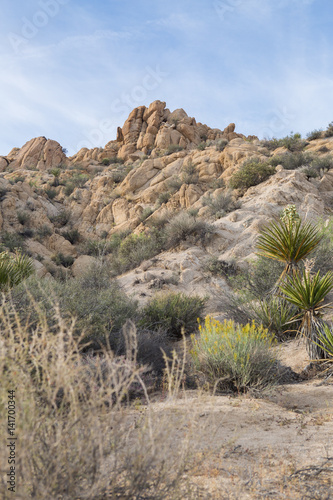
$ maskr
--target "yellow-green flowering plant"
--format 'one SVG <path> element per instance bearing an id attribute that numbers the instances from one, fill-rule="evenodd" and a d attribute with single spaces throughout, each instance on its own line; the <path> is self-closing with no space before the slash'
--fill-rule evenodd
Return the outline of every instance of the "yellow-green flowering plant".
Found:
<path id="1" fill-rule="evenodd" d="M 275 339 L 271 333 L 261 325 L 257 325 L 253 322 L 244 326 L 236 324 L 233 320 L 220 322 L 207 315 L 204 324 L 199 324 L 199 336 L 192 335 L 192 345 L 191 354 L 195 369 L 204 374 L 211 383 L 229 386 L 231 385 L 239 391 L 252 386 L 262 386 L 267 384 L 272 378 L 276 358 L 272 349 Z"/>

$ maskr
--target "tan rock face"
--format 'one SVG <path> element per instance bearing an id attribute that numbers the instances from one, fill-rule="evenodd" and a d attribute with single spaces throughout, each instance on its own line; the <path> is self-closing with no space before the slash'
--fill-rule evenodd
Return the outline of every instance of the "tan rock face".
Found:
<path id="1" fill-rule="evenodd" d="M 48 140 L 44 137 L 39 137 L 29 141 L 12 157 L 11 168 L 17 169 L 18 168 L 37 168 L 40 170 L 44 170 L 58 166 L 66 161 L 66 157 L 61 146 L 58 142 L 52 140 Z"/>

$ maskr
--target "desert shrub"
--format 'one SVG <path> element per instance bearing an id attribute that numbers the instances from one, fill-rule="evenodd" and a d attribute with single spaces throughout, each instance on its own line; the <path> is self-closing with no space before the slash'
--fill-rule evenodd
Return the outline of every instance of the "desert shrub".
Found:
<path id="1" fill-rule="evenodd" d="M 165 230 L 167 241 L 167 245 L 170 247 L 174 247 L 185 241 L 191 237 L 195 242 L 199 241 L 203 244 L 207 243 L 211 238 L 214 233 L 214 227 L 203 220 L 199 220 L 185 212 L 180 212 L 166 225 Z"/>
<path id="2" fill-rule="evenodd" d="M 163 293 L 157 295 L 148 302 L 141 311 L 141 317 L 138 324 L 141 326 L 153 331 L 166 331 L 170 338 L 181 338 L 183 332 L 186 334 L 193 333 L 197 328 L 197 318 L 201 319 L 207 299 L 197 296 L 188 296 L 182 293 Z"/>
<path id="3" fill-rule="evenodd" d="M 210 273 L 214 276 L 224 276 L 224 277 L 236 275 L 237 271 L 237 267 L 235 261 L 230 261 L 220 260 L 215 256 L 211 256 L 213 257 L 208 258 L 207 262 L 205 263 L 204 270 Z"/>
<path id="4" fill-rule="evenodd" d="M 162 212 L 164 213 L 160 213 L 151 218 L 147 222 L 147 224 L 150 228 L 158 230 L 164 229 L 164 228 L 174 216 L 175 214 L 167 210 L 166 210 Z"/>
<path id="5" fill-rule="evenodd" d="M 21 175 L 16 175 L 14 178 L 9 181 L 12 185 L 13 184 L 20 182 L 24 182 L 26 178 L 25 176 Z"/>
<path id="6" fill-rule="evenodd" d="M 252 386 L 259 387 L 272 383 L 275 375 L 275 363 L 276 359 L 272 347 L 275 338 L 262 325 L 250 324 L 242 326 L 226 320 L 222 323 L 208 316 L 204 324 L 199 326 L 200 333 L 198 337 L 192 336 L 193 347 L 191 353 L 195 368 L 206 376 L 210 383 L 230 387 L 242 391 Z"/>
<path id="7" fill-rule="evenodd" d="M 290 151 L 293 152 L 297 151 L 301 151 L 307 145 L 306 141 L 302 140 L 300 134 L 291 132 L 291 134 L 283 138 L 279 139 L 274 138 L 267 140 L 262 141 L 262 145 L 270 150 L 274 150 L 280 147 L 284 147 Z"/>
<path id="8" fill-rule="evenodd" d="M 53 230 L 52 227 L 46 224 L 44 224 L 38 228 L 36 232 L 38 238 L 42 239 L 53 234 Z"/>
<path id="9" fill-rule="evenodd" d="M 127 174 L 128 173 L 124 170 L 116 169 L 111 172 L 111 177 L 114 183 L 117 184 L 121 183 L 125 178 Z"/>
<path id="10" fill-rule="evenodd" d="M 326 172 L 327 171 L 333 168 L 333 156 L 331 155 L 325 155 L 325 156 L 313 158 L 313 159 L 310 164 L 311 168 L 313 168 L 319 172 L 322 171 Z"/>
<path id="11" fill-rule="evenodd" d="M 269 332 L 274 333 L 277 338 L 282 340 L 289 336 L 294 336 L 298 330 L 299 322 L 291 320 L 297 315 L 297 309 L 281 298 L 274 296 L 272 296 L 250 305 L 249 308 L 251 312 L 251 316 L 258 324 L 262 324 L 264 328 L 268 329 Z"/>
<path id="12" fill-rule="evenodd" d="M 65 195 L 68 196 L 73 192 L 75 188 L 82 188 L 89 179 L 89 176 L 84 174 L 77 174 L 73 176 L 66 182 L 65 187 Z"/>
<path id="13" fill-rule="evenodd" d="M 81 236 L 78 230 L 76 229 L 70 229 L 70 230 L 62 232 L 61 235 L 72 244 L 75 244 L 80 240 Z"/>
<path id="14" fill-rule="evenodd" d="M 3 187 L 0 187 L 0 202 L 4 200 L 8 191 L 8 189 Z"/>
<path id="15" fill-rule="evenodd" d="M 252 300 L 263 300 L 271 293 L 283 271 L 284 267 L 284 263 L 260 256 L 254 261 L 252 261 L 247 269 L 239 270 L 236 275 L 230 279 L 230 284 L 244 303 L 247 303 Z"/>
<path id="16" fill-rule="evenodd" d="M 235 201 L 232 191 L 226 189 L 225 191 L 218 194 L 218 195 L 214 196 L 210 194 L 202 198 L 203 206 L 207 206 L 210 210 L 210 214 L 216 218 L 220 218 L 239 207 L 239 203 Z"/>
<path id="17" fill-rule="evenodd" d="M 46 188 L 44 191 L 48 198 L 51 200 L 55 198 L 57 194 L 57 191 L 53 188 Z"/>
<path id="18" fill-rule="evenodd" d="M 165 155 L 170 155 L 176 152 L 182 151 L 184 148 L 182 146 L 178 145 L 170 144 L 172 145 L 169 145 L 165 153 Z"/>
<path id="19" fill-rule="evenodd" d="M 322 129 L 315 129 L 307 134 L 307 140 L 310 141 L 318 139 L 322 137 L 323 133 Z"/>
<path id="20" fill-rule="evenodd" d="M 224 150 L 228 143 L 228 140 L 226 139 L 219 139 L 217 143 L 215 147 L 216 147 L 216 150 L 222 152 Z"/>
<path id="21" fill-rule="evenodd" d="M 183 183 L 188 184 L 197 184 L 199 180 L 199 174 L 197 168 L 192 162 L 190 159 L 186 165 L 182 167 L 182 175 L 181 179 Z"/>
<path id="22" fill-rule="evenodd" d="M 110 165 L 111 160 L 109 158 L 105 158 L 101 161 L 102 165 L 106 166 Z"/>
<path id="23" fill-rule="evenodd" d="M 206 141 L 199 143 L 199 146 L 198 144 L 197 148 L 199 151 L 204 151 L 206 149 L 207 145 Z"/>
<path id="24" fill-rule="evenodd" d="M 129 235 L 121 242 L 117 254 L 115 254 L 111 262 L 115 274 L 120 274 L 130 269 L 137 267 L 143 261 L 151 258 L 160 253 L 165 244 L 165 238 L 164 234 L 156 230 L 152 230 L 147 233 L 141 233 L 137 235 L 133 234 Z"/>
<path id="25" fill-rule="evenodd" d="M 62 209 L 57 215 L 53 216 L 50 217 L 50 221 L 55 225 L 58 227 L 62 227 L 64 226 L 69 222 L 70 218 L 70 211 L 65 209 Z"/>
<path id="26" fill-rule="evenodd" d="M 162 205 L 167 203 L 169 200 L 171 196 L 171 193 L 169 192 L 163 192 L 159 194 L 156 201 L 156 204 L 158 207 Z"/>
<path id="27" fill-rule="evenodd" d="M 75 258 L 69 255 L 65 255 L 59 251 L 56 255 L 52 256 L 52 261 L 55 262 L 56 265 L 61 265 L 66 268 L 71 267 L 74 262 Z"/>
<path id="28" fill-rule="evenodd" d="M 333 135 L 333 122 L 331 122 L 328 126 L 326 130 L 324 135 L 326 136 L 324 137 L 332 137 Z"/>
<path id="29" fill-rule="evenodd" d="M 146 207 L 142 212 L 140 217 L 140 221 L 143 222 L 154 213 L 154 209 L 150 207 Z"/>
<path id="30" fill-rule="evenodd" d="M 229 184 L 230 188 L 234 189 L 238 189 L 245 190 L 252 186 L 258 185 L 268 179 L 271 175 L 275 174 L 275 168 L 270 165 L 266 162 L 262 162 L 257 158 L 252 158 L 245 161 L 235 173 L 230 177 Z"/>
<path id="31" fill-rule="evenodd" d="M 23 251 L 25 251 L 26 246 L 23 238 L 20 234 L 12 232 L 6 231 L 5 231 L 1 234 L 1 238 L 2 246 L 6 247 L 10 252 L 14 252 L 17 249 Z"/>
<path id="32" fill-rule="evenodd" d="M 333 219 L 331 216 L 326 222 L 322 222 L 318 224 L 320 234 L 322 238 L 318 245 L 314 250 L 312 254 L 312 259 L 314 259 L 313 267 L 313 271 L 316 272 L 320 270 L 324 275 L 329 271 L 333 271 Z"/>
<path id="33" fill-rule="evenodd" d="M 122 348 L 121 329 L 128 318 L 135 318 L 137 311 L 137 303 L 126 295 L 112 278 L 112 270 L 109 265 L 98 262 L 94 265 L 90 266 L 82 276 L 75 278 L 69 278 L 65 281 L 47 280 L 41 281 L 34 277 L 30 278 L 24 283 L 14 288 L 12 292 L 12 301 L 18 311 L 21 321 L 25 322 L 29 321 L 29 327 L 32 331 L 38 323 L 38 315 L 33 312 L 33 303 L 36 303 L 45 316 L 49 328 L 52 329 L 54 325 L 54 303 L 57 302 L 62 317 L 69 319 L 75 317 L 75 325 L 72 330 L 77 338 L 82 338 L 82 344 L 90 343 L 90 347 L 98 349 L 109 341 L 112 348 L 115 352 Z"/>
<path id="34" fill-rule="evenodd" d="M 171 193 L 173 193 L 177 192 L 180 188 L 182 186 L 183 182 L 178 175 L 174 175 L 166 182 L 167 186 Z"/>
<path id="35" fill-rule="evenodd" d="M 280 155 L 276 155 L 271 158 L 268 163 L 273 166 L 282 165 L 285 169 L 290 170 L 294 170 L 303 166 L 310 165 L 313 159 L 313 155 L 310 153 L 297 152 L 293 153 L 287 152 Z"/>
<path id="36" fill-rule="evenodd" d="M 19 223 L 23 225 L 27 224 L 30 220 L 30 214 L 28 212 L 24 211 L 18 211 L 17 214 L 17 218 Z"/>
<path id="37" fill-rule="evenodd" d="M 225 188 L 225 183 L 223 179 L 221 178 L 217 178 L 219 179 L 213 179 L 208 185 L 209 189 L 213 189 L 214 190 L 222 188 Z"/>
<path id="38" fill-rule="evenodd" d="M 54 327 L 49 329 L 42 311 L 38 311 L 37 326 L 32 332 L 18 321 L 16 310 L 9 304 L 2 304 L 0 310 L 1 338 L 0 361 L 0 408 L 8 407 L 8 390 L 15 390 L 16 409 L 21 417 L 17 431 L 20 443 L 15 465 L 20 474 L 14 497 L 25 498 L 32 496 L 37 500 L 61 498 L 67 500 L 78 498 L 144 498 L 148 500 L 161 500 L 169 497 L 178 500 L 184 497 L 185 490 L 187 498 L 198 498 L 198 493 L 191 493 L 184 477 L 188 470 L 189 461 L 187 456 L 185 439 L 170 440 L 172 428 L 169 415 L 160 414 L 153 416 L 154 412 L 149 412 L 138 419 L 133 418 L 133 409 L 127 412 L 123 402 L 135 383 L 144 388 L 145 370 L 135 366 L 136 349 L 127 351 L 124 357 L 116 357 L 106 348 L 100 356 L 85 355 L 81 352 L 79 340 L 73 330 L 73 323 L 60 315 L 57 305 L 53 304 L 52 314 L 55 318 Z M 8 462 L 8 436 L 0 432 L 0 463 Z M 0 496 L 8 498 L 7 476 L 3 474 L 0 480 Z M 131 341 L 131 336 L 125 332 L 126 338 Z"/>
<path id="39" fill-rule="evenodd" d="M 24 238 L 32 238 L 34 236 L 35 232 L 32 228 L 26 227 L 25 227 L 18 233 Z"/>

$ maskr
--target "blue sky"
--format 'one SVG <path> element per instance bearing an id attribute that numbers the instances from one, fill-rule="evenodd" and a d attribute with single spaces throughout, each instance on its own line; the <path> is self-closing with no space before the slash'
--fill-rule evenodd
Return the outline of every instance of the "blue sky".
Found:
<path id="1" fill-rule="evenodd" d="M 159 99 L 165 101 L 169 109 L 181 108 L 201 122 L 222 129 L 231 122 L 236 122 L 236 131 L 265 137 L 281 137 L 293 131 L 304 134 L 316 128 L 325 128 L 333 119 L 333 4 L 331 0 L 167 0 L 21 0 L 2 0 L 0 24 L 1 35 L 0 48 L 0 155 L 7 155 L 12 147 L 20 147 L 31 138 L 42 135 L 59 141 L 72 155 L 83 146 L 90 147 L 102 146 L 116 137 L 116 126 L 121 126 L 133 108 Z"/>

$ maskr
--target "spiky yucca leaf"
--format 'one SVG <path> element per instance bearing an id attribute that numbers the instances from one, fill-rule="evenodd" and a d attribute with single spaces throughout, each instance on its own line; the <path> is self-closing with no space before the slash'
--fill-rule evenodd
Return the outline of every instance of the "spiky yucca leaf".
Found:
<path id="1" fill-rule="evenodd" d="M 317 228 L 310 223 L 303 224 L 301 220 L 281 220 L 277 222 L 272 222 L 262 230 L 257 242 L 256 247 L 259 255 L 286 263 L 286 267 L 283 274 L 287 273 L 291 270 L 297 269 L 297 264 L 303 259 L 317 246 L 321 239 Z"/>
<path id="2" fill-rule="evenodd" d="M 302 274 L 298 272 L 292 276 L 286 276 L 286 282 L 279 285 L 280 290 L 283 294 L 284 298 L 302 311 L 298 316 L 302 319 L 299 332 L 305 336 L 307 340 L 307 347 L 309 355 L 311 359 L 319 359 L 326 358 L 327 354 L 320 342 L 318 336 L 318 331 L 322 331 L 323 326 L 323 322 L 320 317 L 320 311 L 329 305 L 321 305 L 327 295 L 333 288 L 333 273 L 329 272 L 320 278 L 319 271 L 312 277 L 309 272 L 304 270 Z"/>
<path id="3" fill-rule="evenodd" d="M 319 271 L 314 275 L 312 276 L 307 272 L 304 269 L 302 273 L 297 273 L 293 276 L 287 276 L 285 283 L 279 285 L 280 290 L 284 295 L 285 299 L 303 311 L 311 311 L 315 314 L 321 309 L 320 305 L 327 295 L 333 288 L 333 273 L 329 272 L 321 277 Z"/>
<path id="4" fill-rule="evenodd" d="M 327 324 L 323 324 L 321 329 L 318 329 L 317 332 L 319 343 L 315 342 L 317 346 L 318 346 L 326 352 L 329 356 L 329 357 L 333 358 L 333 331 Z"/>
<path id="5" fill-rule="evenodd" d="M 0 253 L 0 290 L 4 290 L 9 287 L 16 285 L 24 279 L 28 277 L 33 273 L 34 269 L 33 263 L 31 259 L 27 256 L 22 254 L 20 251 L 16 251 L 14 257 L 5 251 L 5 252 Z"/>

